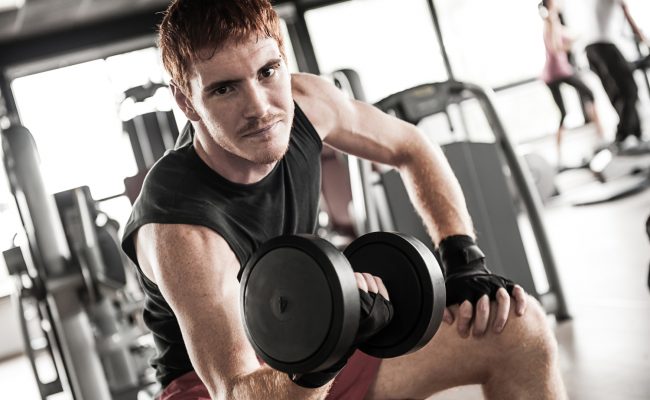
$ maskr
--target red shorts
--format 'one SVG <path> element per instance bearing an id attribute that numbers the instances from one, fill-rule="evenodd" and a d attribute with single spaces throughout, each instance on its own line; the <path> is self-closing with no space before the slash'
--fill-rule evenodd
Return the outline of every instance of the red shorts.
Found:
<path id="1" fill-rule="evenodd" d="M 363 399 L 376 377 L 381 359 L 375 358 L 367 355 L 357 350 L 348 361 L 345 368 L 338 375 L 335 379 L 327 398 L 328 400 L 349 399 Z M 162 392 L 159 396 L 157 400 L 211 400 L 208 391 L 196 373 L 192 371 L 172 381 Z"/>

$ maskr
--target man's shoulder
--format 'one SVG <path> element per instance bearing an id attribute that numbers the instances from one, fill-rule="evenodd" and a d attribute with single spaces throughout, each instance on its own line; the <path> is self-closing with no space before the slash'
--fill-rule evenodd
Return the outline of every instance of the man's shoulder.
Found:
<path id="1" fill-rule="evenodd" d="M 313 74 L 297 73 L 299 74 L 292 74 L 292 92 L 294 100 L 300 107 L 320 135 L 321 139 L 327 136 L 332 129 L 336 125 L 342 109 L 345 109 L 347 98 L 340 89 L 337 88 L 332 81 Z"/>
<path id="2" fill-rule="evenodd" d="M 331 90 L 339 90 L 333 85 L 332 81 L 320 76 L 308 73 L 293 73 L 291 76 L 292 96 L 298 101 L 302 100 L 307 101 L 313 100 L 328 94 Z"/>
<path id="3" fill-rule="evenodd" d="M 191 159 L 188 154 L 190 149 L 186 146 L 181 148 L 167 151 L 151 168 L 148 174 L 148 178 L 163 179 L 167 180 L 172 177 L 185 174 L 187 170 L 189 170 L 191 166 Z"/>
<path id="4" fill-rule="evenodd" d="M 320 81 L 324 80 L 324 78 L 314 74 L 302 72 L 291 73 L 291 78 L 292 88 L 295 92 L 296 88 L 300 89 L 302 85 L 309 85 L 318 83 Z"/>
<path id="5" fill-rule="evenodd" d="M 181 149 L 169 151 L 154 164 L 147 173 L 141 188 L 139 199 L 145 198 L 149 201 L 156 199 L 162 201 L 167 198 L 171 198 L 183 186 L 191 185 L 188 179 L 192 176 L 191 171 L 192 170 L 191 159 L 188 155 L 186 147 Z"/>

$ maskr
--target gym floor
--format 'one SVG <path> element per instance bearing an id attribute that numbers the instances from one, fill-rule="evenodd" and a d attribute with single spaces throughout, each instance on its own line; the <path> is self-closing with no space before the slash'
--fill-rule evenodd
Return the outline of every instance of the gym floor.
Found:
<path id="1" fill-rule="evenodd" d="M 581 207 L 571 207 L 571 198 L 601 193 L 604 186 L 595 185 L 583 171 L 576 172 L 558 178 L 558 183 L 564 195 L 550 202 L 545 209 L 547 227 L 573 319 L 556 325 L 551 316 L 549 318 L 554 325 L 560 348 L 561 367 L 570 398 L 574 400 L 648 400 L 650 395 L 650 292 L 647 285 L 650 244 L 645 232 L 645 221 L 650 213 L 650 190 L 610 203 Z M 8 399 L 36 400 L 40 398 L 27 359 L 22 356 L 0 362 L 0 397 Z M 431 398 L 438 400 L 470 400 L 483 398 L 478 387 L 466 387 L 449 390 Z M 578 129 L 567 135 L 566 145 L 568 154 L 572 146 L 583 146 L 588 134 Z M 68 399 L 63 395 L 50 397 L 56 400 Z M 626 184 L 620 182 L 606 185 Z"/>

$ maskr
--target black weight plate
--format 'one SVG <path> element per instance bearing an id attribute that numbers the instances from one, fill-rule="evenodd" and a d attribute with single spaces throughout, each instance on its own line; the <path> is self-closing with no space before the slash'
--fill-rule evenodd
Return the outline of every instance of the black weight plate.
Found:
<path id="1" fill-rule="evenodd" d="M 395 312 L 391 323 L 380 332 L 358 347 L 369 355 L 384 358 L 395 357 L 415 351 L 422 347 L 433 337 L 441 322 L 445 306 L 446 297 L 443 274 L 435 258 L 426 246 L 414 238 L 403 234 L 383 232 L 373 232 L 360 237 L 351 243 L 344 252 L 355 272 L 366 272 L 381 278 L 386 287 Z"/>
<path id="2" fill-rule="evenodd" d="M 358 327 L 360 305 L 354 276 L 347 260 L 333 245 L 317 236 L 281 236 L 263 244 L 247 263 L 242 275 L 240 297 L 246 334 L 257 354 L 270 366 L 283 372 L 300 373 L 326 369 L 341 359 L 351 346 Z"/>

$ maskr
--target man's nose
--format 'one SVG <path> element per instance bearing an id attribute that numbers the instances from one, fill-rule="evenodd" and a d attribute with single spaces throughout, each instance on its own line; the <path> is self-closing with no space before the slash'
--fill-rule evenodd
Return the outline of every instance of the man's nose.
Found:
<path id="1" fill-rule="evenodd" d="M 261 118 L 268 113 L 270 106 L 268 99 L 268 95 L 265 88 L 256 83 L 248 85 L 246 93 L 247 92 L 244 117 L 249 118 Z"/>

